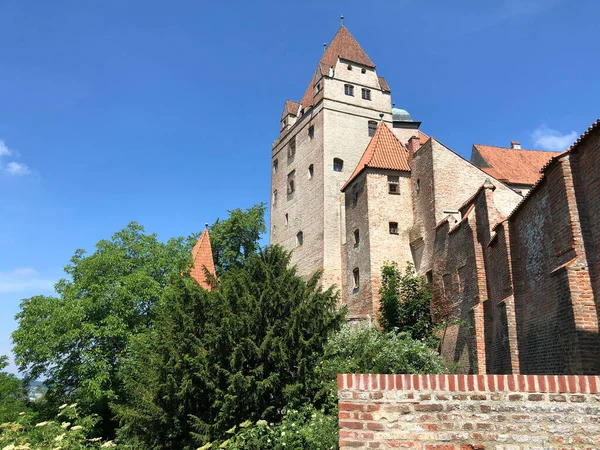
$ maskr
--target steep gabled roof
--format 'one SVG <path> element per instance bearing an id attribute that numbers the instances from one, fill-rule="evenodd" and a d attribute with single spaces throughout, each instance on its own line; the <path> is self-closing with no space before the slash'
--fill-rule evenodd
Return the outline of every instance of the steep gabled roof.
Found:
<path id="1" fill-rule="evenodd" d="M 380 122 L 366 149 L 352 174 L 341 190 L 344 191 L 349 184 L 364 170 L 368 168 L 384 169 L 410 172 L 410 167 L 408 161 L 408 152 L 391 130 L 384 122 Z"/>
<path id="2" fill-rule="evenodd" d="M 541 176 L 540 171 L 550 159 L 561 153 L 538 150 L 531 150 L 507 148 L 475 144 L 473 149 L 478 151 L 481 156 L 487 163 L 489 167 L 479 167 L 484 171 L 495 178 L 502 181 L 515 184 L 529 184 L 533 185 Z"/>
<path id="3" fill-rule="evenodd" d="M 339 58 L 360 64 L 374 69 L 375 66 L 369 57 L 346 27 L 342 25 L 323 54 L 318 66 L 318 70 L 324 75 L 328 75 L 330 67 L 335 67 Z M 317 72 L 316 70 L 300 103 L 306 108 L 312 106 L 314 94 L 313 88 Z"/>
<path id="4" fill-rule="evenodd" d="M 282 120 L 287 116 L 291 114 L 292 115 L 296 116 L 300 107 L 300 103 L 290 100 L 286 100 L 285 102 L 284 109 L 282 115 Z"/>
<path id="5" fill-rule="evenodd" d="M 388 84 L 386 80 L 383 76 L 378 76 L 378 79 L 380 87 L 383 92 L 391 92 L 391 91 Z"/>
<path id="6" fill-rule="evenodd" d="M 205 229 L 192 251 L 193 265 L 189 275 L 196 280 L 202 287 L 208 290 L 211 290 L 211 285 L 208 281 L 205 273 L 205 269 L 214 276 L 216 275 L 208 229 Z"/>

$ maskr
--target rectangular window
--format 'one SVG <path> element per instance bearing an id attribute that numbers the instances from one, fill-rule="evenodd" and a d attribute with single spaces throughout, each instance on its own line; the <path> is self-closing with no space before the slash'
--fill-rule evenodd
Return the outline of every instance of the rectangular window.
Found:
<path id="1" fill-rule="evenodd" d="M 391 234 L 395 234 L 395 235 L 399 234 L 398 231 L 398 223 L 394 222 L 389 222 L 389 233 Z"/>
<path id="2" fill-rule="evenodd" d="M 399 176 L 388 176 L 388 192 L 391 194 L 398 194 L 400 193 L 399 186 Z"/>
<path id="3" fill-rule="evenodd" d="M 294 157 L 296 152 L 296 144 L 295 137 L 291 139 L 288 144 L 288 160 L 293 160 Z"/>
<path id="4" fill-rule="evenodd" d="M 367 100 L 371 100 L 371 91 L 370 89 L 362 88 L 362 99 Z"/>
<path id="5" fill-rule="evenodd" d="M 377 122 L 375 121 L 369 121 L 368 124 L 368 133 L 369 137 L 372 137 L 374 135 L 377 128 Z"/>
<path id="6" fill-rule="evenodd" d="M 288 174 L 288 181 L 287 194 L 290 195 L 294 193 L 295 189 L 295 169 Z"/>
<path id="7" fill-rule="evenodd" d="M 345 91 L 345 95 L 350 96 L 354 96 L 354 86 L 352 85 L 346 84 L 344 85 Z"/>

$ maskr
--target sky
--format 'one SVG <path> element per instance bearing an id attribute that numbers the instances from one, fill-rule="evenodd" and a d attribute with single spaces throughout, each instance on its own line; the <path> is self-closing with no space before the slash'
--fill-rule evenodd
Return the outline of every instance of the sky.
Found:
<path id="1" fill-rule="evenodd" d="M 76 248 L 93 249 L 95 244 L 135 220 L 162 239 L 195 233 L 236 207 L 244 208 L 269 199 L 271 143 L 277 138 L 284 100 L 300 100 L 324 48 L 340 27 L 340 17 L 377 66 L 378 74 L 387 78 L 395 105 L 408 110 L 426 132 L 468 159 L 473 143 L 504 146 L 519 140 L 524 148 L 565 149 L 600 115 L 599 60 L 596 47 L 600 39 L 600 2 L 556 0 L 441 1 L 419 0 L 265 2 L 180 0 L 169 2 L 150 0 L 57 1 L 1 0 L 0 5 L 0 355 L 11 353 L 10 337 L 21 299 L 40 294 L 49 295 Z"/>

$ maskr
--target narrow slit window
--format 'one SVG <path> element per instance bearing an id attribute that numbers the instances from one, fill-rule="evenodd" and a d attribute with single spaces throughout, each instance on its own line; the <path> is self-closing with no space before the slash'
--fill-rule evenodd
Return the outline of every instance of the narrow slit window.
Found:
<path id="1" fill-rule="evenodd" d="M 277 203 L 278 192 L 276 188 L 273 192 L 273 204 L 274 206 L 278 204 Z"/>
<path id="2" fill-rule="evenodd" d="M 311 179 L 313 178 L 314 174 L 314 165 L 312 164 L 310 164 L 308 168 L 308 178 Z"/>
<path id="3" fill-rule="evenodd" d="M 273 163 L 273 169 L 274 173 L 277 173 L 278 171 L 278 159 L 275 159 Z"/>
<path id="4" fill-rule="evenodd" d="M 295 169 L 288 174 L 287 187 L 287 194 L 290 195 L 294 193 L 295 191 Z"/>
<path id="5" fill-rule="evenodd" d="M 313 139 L 314 137 L 314 126 L 311 125 L 308 130 L 308 134 L 310 139 Z"/>
<path id="6" fill-rule="evenodd" d="M 359 194 L 358 189 L 358 188 L 354 188 L 352 192 L 352 207 L 355 208 L 356 208 L 358 201 Z"/>
<path id="7" fill-rule="evenodd" d="M 299 231 L 296 236 L 297 238 L 297 246 L 299 246 L 303 245 L 303 232 L 301 231 Z"/>
<path id="8" fill-rule="evenodd" d="M 359 229 L 356 229 L 354 232 L 354 247 L 358 247 L 359 246 L 360 238 L 360 234 Z"/>
<path id="9" fill-rule="evenodd" d="M 354 289 L 358 289 L 360 285 L 360 277 L 359 268 L 355 268 L 353 271 L 353 277 Z"/>

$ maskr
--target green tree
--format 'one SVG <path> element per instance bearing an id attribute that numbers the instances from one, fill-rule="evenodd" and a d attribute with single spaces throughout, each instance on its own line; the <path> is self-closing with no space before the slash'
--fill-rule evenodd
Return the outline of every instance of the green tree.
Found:
<path id="1" fill-rule="evenodd" d="M 434 335 L 435 331 L 435 325 L 432 318 L 431 309 L 431 302 L 432 298 L 430 289 L 425 277 L 416 275 L 413 264 L 407 264 L 405 271 L 401 272 L 395 262 L 383 266 L 382 271 L 382 284 L 379 292 L 380 296 L 379 322 L 384 331 L 392 331 L 407 332 L 413 339 L 426 341 L 433 345 L 436 340 Z"/>
<path id="2" fill-rule="evenodd" d="M 345 313 L 337 309 L 337 295 L 332 289 L 324 290 L 320 287 L 318 273 L 306 282 L 289 266 L 290 255 L 278 246 L 261 249 L 242 262 L 240 268 L 231 268 L 221 275 L 218 291 L 205 292 L 183 277 L 165 291 L 160 313 L 152 333 L 141 338 L 135 348 L 127 378 L 128 404 L 115 407 L 122 425 L 121 436 L 146 449 L 192 449 L 224 434 L 226 430 L 248 420 L 278 421 L 286 404 L 305 402 L 314 395 L 316 371 L 328 334 L 340 327 Z"/>
<path id="3" fill-rule="evenodd" d="M 0 356 L 0 423 L 15 420 L 20 412 L 24 411 L 26 399 L 26 391 L 21 381 L 15 375 L 8 373 L 3 370 L 8 366 L 8 358 L 5 356 Z"/>
<path id="4" fill-rule="evenodd" d="M 111 436 L 113 425 L 108 406 L 109 402 L 118 402 L 123 393 L 119 375 L 131 338 L 150 329 L 155 319 L 154 309 L 163 290 L 189 266 L 191 241 L 183 238 L 172 239 L 165 243 L 159 242 L 155 234 L 145 234 L 142 226 L 132 223 L 109 239 L 98 242 L 95 253 L 87 256 L 83 250 L 78 250 L 64 270 L 69 277 L 56 284 L 57 297 L 36 296 L 22 301 L 21 310 L 17 315 L 18 329 L 12 334 L 16 363 L 21 371 L 26 371 L 29 379 L 45 378 L 48 390 L 45 396 L 50 408 L 64 402 L 78 401 L 86 413 L 96 413 L 101 416 L 105 436 Z"/>
<path id="5" fill-rule="evenodd" d="M 259 239 L 266 230 L 264 216 L 266 209 L 266 203 L 261 203 L 244 210 L 237 208 L 229 212 L 229 217 L 224 220 L 218 220 L 209 228 L 214 262 L 216 271 L 219 276 L 229 268 L 240 267 L 244 260 L 259 250 Z"/>

